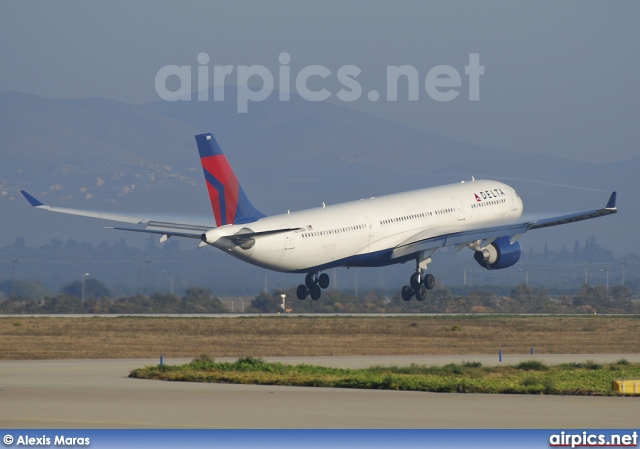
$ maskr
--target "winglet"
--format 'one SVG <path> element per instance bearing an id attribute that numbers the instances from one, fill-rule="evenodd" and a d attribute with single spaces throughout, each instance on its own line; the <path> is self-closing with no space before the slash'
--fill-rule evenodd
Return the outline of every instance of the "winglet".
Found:
<path id="1" fill-rule="evenodd" d="M 616 209 L 616 200 L 617 192 L 613 191 L 611 195 L 605 208 L 608 209 Z"/>
<path id="2" fill-rule="evenodd" d="M 27 200 L 33 207 L 37 207 L 44 206 L 44 204 L 31 195 L 22 189 L 20 192 Z"/>

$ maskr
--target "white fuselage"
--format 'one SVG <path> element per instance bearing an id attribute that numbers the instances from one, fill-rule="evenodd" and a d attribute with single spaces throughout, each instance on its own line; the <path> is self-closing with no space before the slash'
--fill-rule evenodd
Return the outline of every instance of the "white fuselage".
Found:
<path id="1" fill-rule="evenodd" d="M 478 180 L 423 189 L 267 217 L 245 225 L 230 225 L 218 227 L 207 232 L 208 241 L 213 245 L 246 262 L 276 271 L 291 272 L 309 272 L 337 266 L 380 266 L 404 261 L 409 259 L 394 256 L 393 249 L 412 241 L 509 222 L 520 217 L 523 211 L 523 203 L 513 188 L 501 182 L 486 180 Z M 250 248 L 246 249 L 216 239 L 242 232 L 258 233 L 275 229 L 297 229 L 292 231 L 271 234 L 256 237 Z"/>

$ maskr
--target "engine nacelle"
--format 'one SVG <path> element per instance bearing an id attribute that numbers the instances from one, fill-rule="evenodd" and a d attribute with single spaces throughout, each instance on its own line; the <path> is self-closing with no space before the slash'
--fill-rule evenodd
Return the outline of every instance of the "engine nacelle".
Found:
<path id="1" fill-rule="evenodd" d="M 207 231 L 201 235 L 201 242 L 200 247 L 208 244 L 220 249 L 227 250 L 233 249 L 236 245 L 230 240 L 224 237 L 228 237 L 228 230 L 221 227 L 217 228 L 214 228 Z"/>
<path id="2" fill-rule="evenodd" d="M 201 241 L 204 243 L 209 244 L 213 244 L 217 242 L 220 238 L 225 236 L 227 235 L 220 231 L 220 228 L 214 228 L 204 232 L 201 236 Z"/>
<path id="3" fill-rule="evenodd" d="M 254 235 L 252 230 L 248 228 L 241 228 L 238 232 L 237 228 L 225 227 L 219 227 L 208 230 L 201 235 L 201 246 L 208 244 L 224 250 L 231 250 L 238 247 L 244 250 L 250 250 L 255 244 L 255 239 L 251 237 Z"/>
<path id="4" fill-rule="evenodd" d="M 519 242 L 517 241 L 512 244 L 510 242 L 511 237 L 500 237 L 486 247 L 474 253 L 474 259 L 483 267 L 488 270 L 499 269 L 510 267 L 518 262 L 521 254 L 521 248 Z"/>

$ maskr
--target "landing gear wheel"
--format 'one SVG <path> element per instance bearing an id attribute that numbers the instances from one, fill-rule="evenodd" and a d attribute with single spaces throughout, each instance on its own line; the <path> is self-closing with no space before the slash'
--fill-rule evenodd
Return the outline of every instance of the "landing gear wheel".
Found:
<path id="1" fill-rule="evenodd" d="M 417 290 L 415 292 L 416 299 L 419 301 L 423 301 L 426 299 L 427 291 L 427 287 L 423 284 L 421 284 Z"/>
<path id="2" fill-rule="evenodd" d="M 308 273 L 305 277 L 305 284 L 308 289 L 311 290 L 316 284 L 314 277 L 314 273 Z"/>
<path id="3" fill-rule="evenodd" d="M 318 279 L 319 286 L 323 289 L 324 289 L 328 288 L 330 283 L 330 279 L 328 275 L 325 273 L 324 273 L 320 275 Z"/>
<path id="4" fill-rule="evenodd" d="M 297 287 L 296 295 L 297 293 L 297 298 L 300 300 L 305 300 L 309 293 L 309 292 L 306 286 L 301 284 Z"/>
<path id="5" fill-rule="evenodd" d="M 421 283 L 419 279 L 420 277 L 419 273 L 415 273 L 411 275 L 410 280 L 410 285 L 411 287 L 414 291 L 418 289 L 420 284 Z"/>
<path id="6" fill-rule="evenodd" d="M 318 285 L 314 285 L 309 291 L 312 300 L 317 301 L 321 296 L 321 289 Z"/>
<path id="7" fill-rule="evenodd" d="M 435 284 L 435 279 L 433 275 L 429 274 L 427 274 L 424 279 L 423 285 L 428 289 L 430 290 L 434 288 Z"/>
<path id="8" fill-rule="evenodd" d="M 410 301 L 414 294 L 414 290 L 409 286 L 406 285 L 402 287 L 401 293 L 402 299 L 405 301 Z"/>

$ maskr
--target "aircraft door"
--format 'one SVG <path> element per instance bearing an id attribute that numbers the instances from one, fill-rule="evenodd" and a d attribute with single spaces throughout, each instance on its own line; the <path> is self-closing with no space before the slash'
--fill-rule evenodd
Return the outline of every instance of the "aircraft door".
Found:
<path id="1" fill-rule="evenodd" d="M 373 226 L 372 221 L 369 216 L 367 216 L 365 217 L 367 225 L 367 226 L 369 230 L 369 239 L 372 240 L 373 240 L 374 234 L 374 230 Z"/>
<path id="2" fill-rule="evenodd" d="M 295 248 L 294 233 L 293 231 L 289 231 L 291 232 L 287 232 L 284 234 L 285 238 L 285 250 L 290 250 Z"/>
<path id="3" fill-rule="evenodd" d="M 457 218 L 460 221 L 465 220 L 465 214 L 463 206 L 461 202 L 458 197 L 452 197 L 454 204 L 456 212 Z"/>

